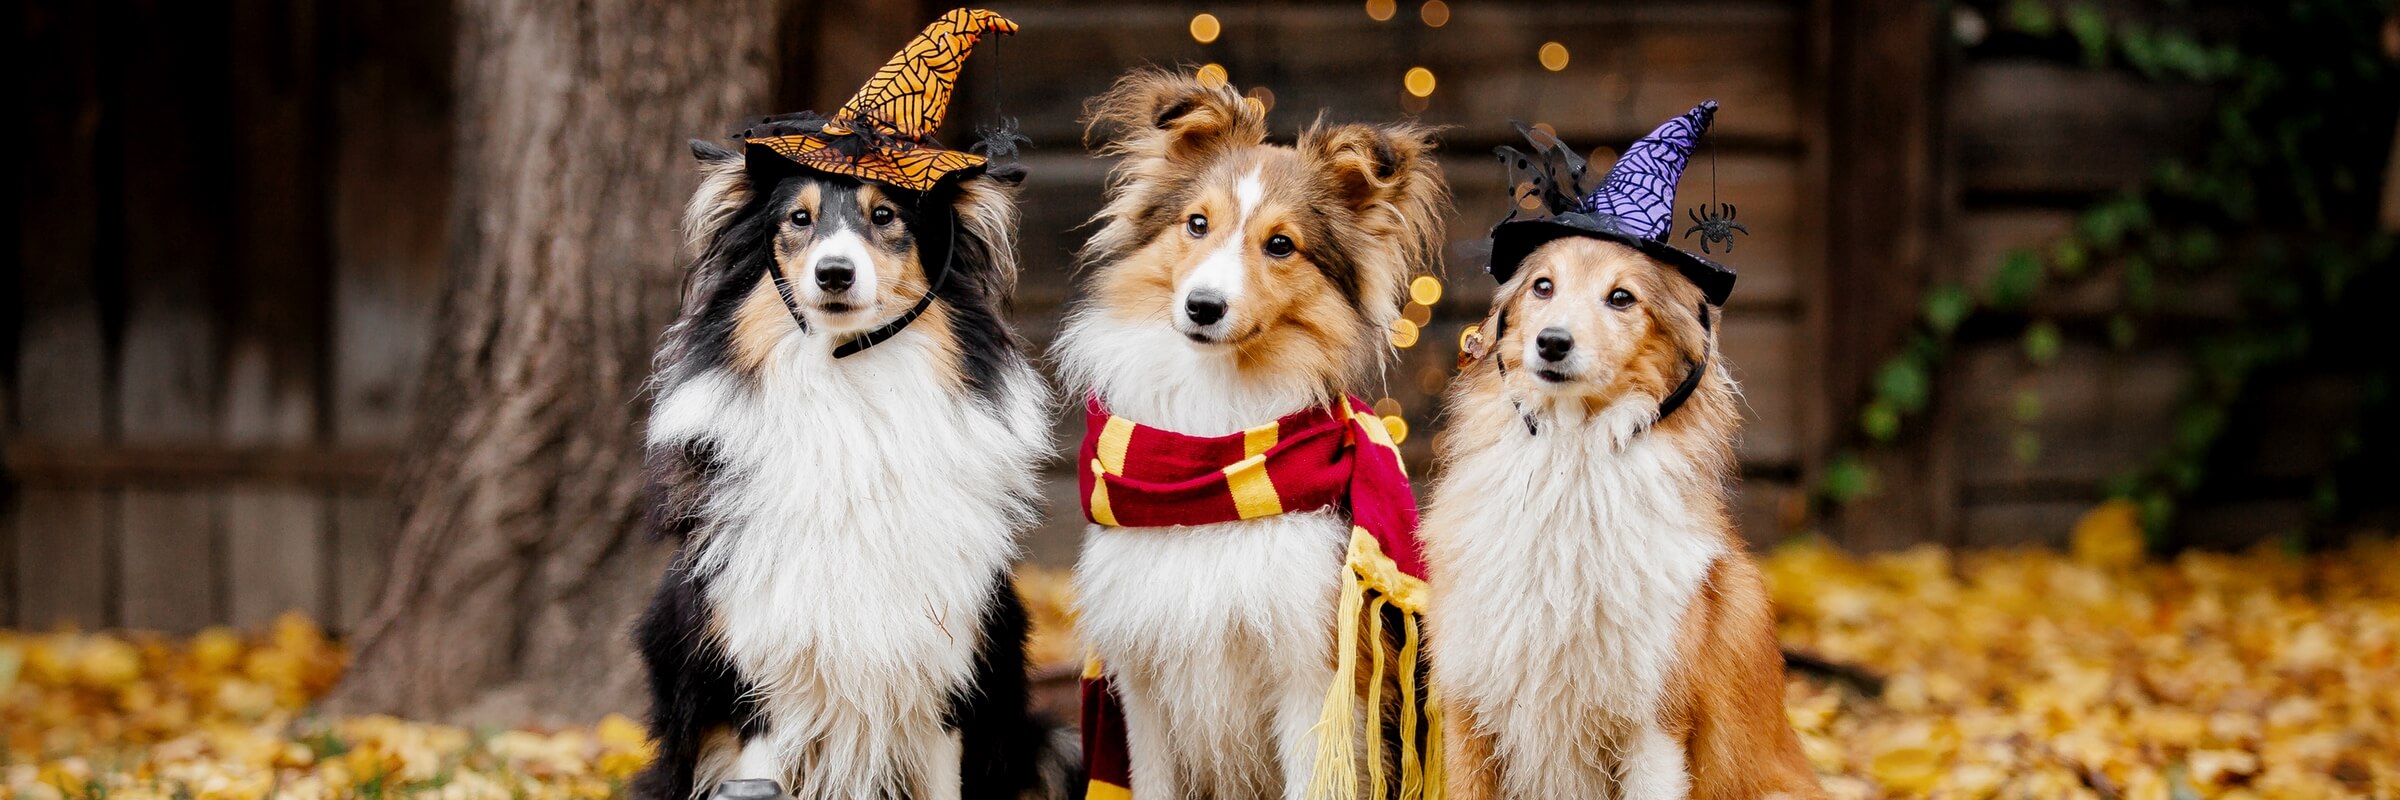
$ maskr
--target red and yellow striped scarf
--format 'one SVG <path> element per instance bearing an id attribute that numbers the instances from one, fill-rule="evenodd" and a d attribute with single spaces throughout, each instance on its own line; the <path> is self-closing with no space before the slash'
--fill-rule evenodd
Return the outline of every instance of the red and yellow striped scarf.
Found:
<path id="1" fill-rule="evenodd" d="M 1096 398 L 1087 401 L 1087 431 L 1081 447 L 1080 483 L 1087 519 L 1106 527 L 1147 527 L 1219 523 L 1335 507 L 1347 510 L 1353 527 L 1345 564 L 1327 566 L 1344 570 L 1335 650 L 1338 666 L 1320 720 L 1312 796 L 1348 799 L 1366 785 L 1381 799 L 1394 776 L 1404 800 L 1437 800 L 1442 796 L 1440 734 L 1431 687 L 1422 685 L 1421 617 L 1427 594 L 1414 497 L 1397 450 L 1384 423 L 1355 397 L 1338 408 L 1312 408 L 1236 434 L 1214 437 L 1190 436 L 1152 428 L 1109 414 Z M 1122 710 L 1097 659 L 1087 665 L 1084 677 L 1082 727 L 1092 800 L 1124 800 L 1132 796 Z M 1396 719 L 1368 712 L 1363 727 L 1356 723 L 1358 709 L 1383 709 L 1386 670 L 1398 669 Z M 1401 629 L 1397 667 L 1384 663 L 1386 607 L 1396 610 Z M 1397 726 L 1399 776 L 1387 775 L 1382 752 L 1388 724 Z M 1362 649 L 1372 655 L 1363 697 L 1357 681 Z"/>

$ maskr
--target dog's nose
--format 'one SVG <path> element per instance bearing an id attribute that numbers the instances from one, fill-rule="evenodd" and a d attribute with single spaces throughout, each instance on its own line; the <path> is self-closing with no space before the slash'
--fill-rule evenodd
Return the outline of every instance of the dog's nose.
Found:
<path id="1" fill-rule="evenodd" d="M 1184 311 L 1187 317 L 1195 324 L 1204 326 L 1212 324 L 1223 318 L 1226 311 L 1226 303 L 1223 297 L 1215 291 L 1199 290 L 1191 293 L 1187 298 Z"/>
<path id="2" fill-rule="evenodd" d="M 849 288 L 853 282 L 855 271 L 850 261 L 841 257 L 827 257 L 819 262 L 815 271 L 815 280 L 819 288 L 827 292 L 839 293 Z"/>
<path id="3" fill-rule="evenodd" d="M 1554 327 L 1542 330 L 1537 336 L 1536 345 L 1538 353 L 1544 360 L 1554 362 L 1563 360 L 1573 348 L 1573 340 L 1571 335 L 1563 329 Z"/>

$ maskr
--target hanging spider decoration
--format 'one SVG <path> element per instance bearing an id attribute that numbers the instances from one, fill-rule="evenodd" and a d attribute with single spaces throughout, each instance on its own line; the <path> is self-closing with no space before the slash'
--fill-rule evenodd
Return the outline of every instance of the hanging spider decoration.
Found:
<path id="1" fill-rule="evenodd" d="M 1030 144 L 1031 140 L 1019 132 L 1018 122 L 1014 117 L 1001 119 L 996 126 L 977 128 L 978 141 L 968 147 L 968 151 L 980 154 L 990 161 L 1012 160 L 1019 157 L 1020 144 Z"/>
<path id="2" fill-rule="evenodd" d="M 1697 233 L 1702 235 L 1700 245 L 1705 253 L 1711 253 L 1710 246 L 1711 242 L 1721 242 L 1729 255 L 1733 251 L 1735 233 L 1750 234 L 1749 228 L 1735 220 L 1736 208 L 1731 204 L 1720 203 L 1713 213 L 1705 202 L 1686 211 L 1695 226 L 1686 232 L 1686 239 Z"/>

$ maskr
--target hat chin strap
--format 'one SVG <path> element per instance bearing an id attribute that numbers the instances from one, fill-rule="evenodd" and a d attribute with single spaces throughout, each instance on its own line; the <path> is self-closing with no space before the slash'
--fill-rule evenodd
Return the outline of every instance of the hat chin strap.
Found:
<path id="1" fill-rule="evenodd" d="M 1684 405 L 1696 390 L 1707 368 L 1706 348 L 1697 361 L 1687 361 L 1689 368 L 1685 377 L 1678 387 L 1661 401 L 1656 419 L 1652 424 L 1662 421 Z M 1698 317 L 1705 334 L 1712 330 L 1707 306 L 1704 301 L 1698 308 Z"/>
<path id="2" fill-rule="evenodd" d="M 950 245 L 941 268 L 926 291 L 909 309 L 890 321 L 840 344 L 831 352 L 834 359 L 843 359 L 891 339 L 920 317 L 930 307 L 949 275 L 956 251 L 957 220 L 953 216 L 950 228 Z M 768 268 L 779 296 L 801 333 L 809 333 L 813 330 L 802 314 L 779 262 L 769 257 Z"/>

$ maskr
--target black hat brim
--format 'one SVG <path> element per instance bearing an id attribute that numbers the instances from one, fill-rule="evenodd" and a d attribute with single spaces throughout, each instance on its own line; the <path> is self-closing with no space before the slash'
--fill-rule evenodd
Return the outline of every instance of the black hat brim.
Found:
<path id="1" fill-rule="evenodd" d="M 1605 240 L 1631 247 L 1645 255 L 1673 267 L 1702 290 L 1709 305 L 1722 306 L 1729 297 L 1738 275 L 1732 268 L 1656 240 L 1622 231 L 1607 224 L 1607 219 L 1578 214 L 1570 214 L 1549 218 L 1506 221 L 1494 227 L 1488 271 L 1497 282 L 1505 283 L 1512 278 L 1522 261 L 1543 245 L 1558 239 L 1577 236 Z"/>

